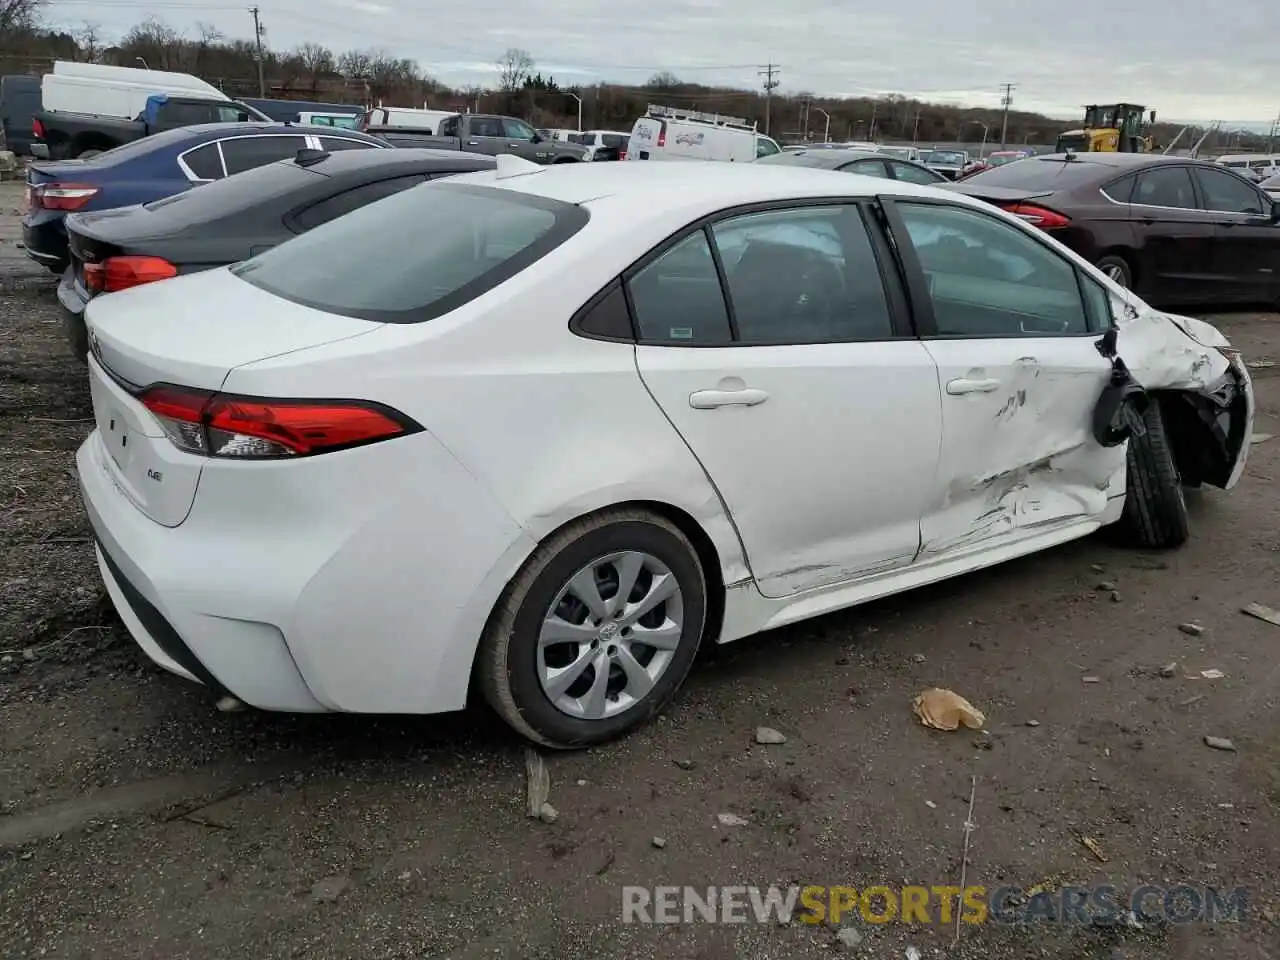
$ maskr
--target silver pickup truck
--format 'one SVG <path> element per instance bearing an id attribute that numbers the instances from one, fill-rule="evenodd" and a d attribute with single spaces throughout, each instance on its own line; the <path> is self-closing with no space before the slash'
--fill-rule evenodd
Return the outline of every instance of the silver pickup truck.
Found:
<path id="1" fill-rule="evenodd" d="M 486 155 L 513 154 L 540 164 L 585 161 L 589 151 L 581 145 L 544 138 L 529 124 L 516 118 L 481 114 L 463 114 L 449 117 L 439 122 L 437 134 L 403 125 L 369 126 L 360 128 L 396 146 L 462 150 Z"/>

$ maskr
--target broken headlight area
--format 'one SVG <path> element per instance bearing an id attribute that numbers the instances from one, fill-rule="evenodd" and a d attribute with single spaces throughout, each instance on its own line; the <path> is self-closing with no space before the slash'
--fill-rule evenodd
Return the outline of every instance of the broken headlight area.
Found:
<path id="1" fill-rule="evenodd" d="M 1163 391 L 1159 396 L 1165 426 L 1180 475 L 1188 485 L 1208 484 L 1221 487 L 1226 485 L 1247 438 L 1247 399 L 1245 386 L 1233 364 L 1213 383 L 1201 391 Z"/>

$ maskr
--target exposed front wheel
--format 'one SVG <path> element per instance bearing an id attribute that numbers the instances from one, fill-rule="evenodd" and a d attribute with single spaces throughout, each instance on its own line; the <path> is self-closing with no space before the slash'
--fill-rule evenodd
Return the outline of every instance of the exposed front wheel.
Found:
<path id="1" fill-rule="evenodd" d="M 1153 400 L 1142 414 L 1146 434 L 1132 437 L 1128 440 L 1127 461 L 1127 491 L 1121 521 L 1130 539 L 1140 546 L 1151 548 L 1172 548 L 1182 545 L 1189 536 L 1187 506 L 1182 484 L 1163 425 L 1159 404 Z"/>
<path id="2" fill-rule="evenodd" d="M 706 579 L 696 550 L 680 530 L 662 517 L 641 510 L 615 509 L 570 524 L 542 544 L 506 589 L 485 630 L 477 665 L 478 680 L 489 704 L 518 732 L 549 747 L 580 748 L 614 738 L 645 722 L 670 700 L 688 673 L 701 639 L 706 617 Z"/>

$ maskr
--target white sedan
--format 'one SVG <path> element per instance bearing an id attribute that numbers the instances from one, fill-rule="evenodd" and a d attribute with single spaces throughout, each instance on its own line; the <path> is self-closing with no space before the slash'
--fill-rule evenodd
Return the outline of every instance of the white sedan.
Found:
<path id="1" fill-rule="evenodd" d="M 1156 312 L 1036 228 L 976 200 L 906 183 L 800 168 L 744 164 L 608 164 L 539 167 L 503 156 L 497 170 L 437 181 L 363 208 L 241 264 L 110 294 L 88 306 L 95 430 L 77 453 L 77 468 L 106 587 L 132 635 L 154 661 L 228 701 L 268 710 L 427 713 L 461 709 L 473 685 L 519 733 L 557 748 L 597 743 L 641 724 L 674 696 L 701 643 L 722 643 L 1057 545 L 1119 521 L 1139 546 L 1174 547 L 1188 535 L 1183 485 L 1233 486 L 1244 467 L 1253 413 L 1252 388 L 1240 358 L 1209 324 Z"/>

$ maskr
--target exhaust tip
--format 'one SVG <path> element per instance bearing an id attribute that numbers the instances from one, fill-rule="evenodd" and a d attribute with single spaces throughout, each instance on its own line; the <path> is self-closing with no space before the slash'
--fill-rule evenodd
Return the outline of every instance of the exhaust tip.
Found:
<path id="1" fill-rule="evenodd" d="M 215 705 L 218 711 L 230 713 L 235 712 L 241 712 L 248 709 L 248 705 L 236 698 L 228 695 L 218 699 Z"/>

